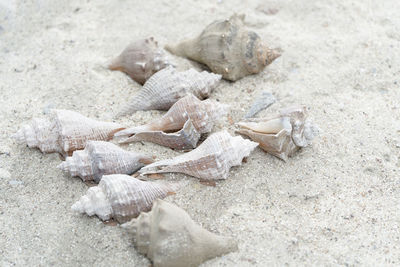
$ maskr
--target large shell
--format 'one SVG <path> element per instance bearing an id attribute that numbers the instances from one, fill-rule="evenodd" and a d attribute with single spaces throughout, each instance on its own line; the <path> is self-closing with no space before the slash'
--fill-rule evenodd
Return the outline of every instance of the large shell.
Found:
<path id="1" fill-rule="evenodd" d="M 141 212 L 150 210 L 155 199 L 165 197 L 172 192 L 172 188 L 168 185 L 150 182 L 142 181 L 127 175 L 117 174 L 112 175 L 104 175 L 97 187 L 96 186 L 89 188 L 86 195 L 82 196 L 72 207 L 72 210 L 81 213 L 85 213 L 90 216 L 96 215 L 102 220 L 108 220 L 112 218 L 116 219 L 120 224 L 138 216 Z"/>
<path id="2" fill-rule="evenodd" d="M 141 91 L 136 95 L 132 99 L 128 104 L 118 115 L 127 115 L 139 110 L 167 110 L 176 102 L 181 98 L 189 94 L 194 94 L 198 99 L 203 99 L 208 97 L 212 91 L 218 84 L 222 76 L 204 71 L 202 73 L 192 69 L 182 72 L 176 71 L 174 67 L 169 66 L 154 74 L 146 83 L 145 83 Z"/>
<path id="3" fill-rule="evenodd" d="M 226 179 L 230 168 L 241 164 L 244 157 L 247 157 L 258 144 L 245 139 L 239 136 L 232 137 L 227 131 L 222 131 L 211 135 L 199 146 L 194 150 L 171 159 L 163 160 L 153 163 L 142 168 L 139 173 L 143 174 L 175 172 L 184 173 L 205 180 L 211 180 Z"/>
<path id="4" fill-rule="evenodd" d="M 167 45 L 165 48 L 173 54 L 191 59 L 207 65 L 214 73 L 222 74 L 223 78 L 228 80 L 235 81 L 248 75 L 258 73 L 264 69 L 264 67 L 281 55 L 278 52 L 267 47 L 256 33 L 248 30 L 244 27 L 244 15 L 238 15 L 234 14 L 230 19 L 216 21 L 207 26 L 199 36 L 193 39 L 183 41 L 175 46 Z"/>
<path id="5" fill-rule="evenodd" d="M 58 168 L 74 176 L 79 176 L 84 181 L 94 180 L 95 182 L 99 182 L 103 175 L 116 174 L 132 174 L 145 165 L 154 162 L 151 158 L 141 154 L 124 150 L 117 146 L 111 143 L 102 141 L 88 141 L 84 150 L 74 151 L 72 157 L 67 157 L 65 161 L 60 164 Z"/>
<path id="6" fill-rule="evenodd" d="M 133 141 L 150 140 L 145 136 L 149 135 L 154 136 L 154 131 L 171 132 L 182 130 L 186 122 L 190 119 L 196 131 L 201 134 L 210 132 L 215 122 L 222 117 L 226 115 L 228 108 L 228 106 L 209 99 L 201 101 L 193 95 L 189 94 L 176 102 L 165 115 L 160 118 L 153 121 L 148 124 L 142 126 L 130 128 L 122 131 L 116 134 L 117 137 L 134 135 L 135 136 L 124 140 L 121 142 L 129 142 Z M 160 140 L 159 144 L 163 144 L 163 140 Z M 178 148 L 171 144 L 173 148 Z M 141 135 L 135 135 L 139 133 Z M 156 138 L 154 141 L 158 141 Z"/>
<path id="7" fill-rule="evenodd" d="M 237 243 L 232 239 L 228 237 L 219 236 L 204 229 L 193 221 L 187 213 L 182 209 L 165 201 L 157 199 L 154 203 L 152 210 L 147 213 L 141 213 L 139 217 L 121 225 L 124 228 L 132 235 L 135 246 L 139 252 L 147 256 L 153 263 L 154 267 L 184 267 L 197 266 L 205 261 L 238 250 Z"/>
<path id="8" fill-rule="evenodd" d="M 112 62 L 109 66 L 109 69 L 114 70 L 118 70 L 123 72 L 130 76 L 132 79 L 141 84 L 143 84 L 156 72 L 164 68 L 169 64 L 162 50 L 158 48 L 158 43 L 151 37 L 147 39 L 142 39 L 132 43 L 128 45 L 122 53 L 116 58 Z"/>
<path id="9" fill-rule="evenodd" d="M 276 98 L 270 93 L 266 91 L 262 91 L 261 95 L 256 98 L 256 99 L 251 106 L 249 110 L 244 117 L 245 118 L 249 118 L 253 117 L 259 112 L 264 109 L 265 109 L 271 105 L 276 102 Z"/>
<path id="10" fill-rule="evenodd" d="M 279 115 L 267 118 L 255 119 L 238 123 L 238 125 L 241 129 L 237 132 L 249 136 L 254 141 L 258 142 L 261 148 L 267 152 L 280 158 L 285 161 L 295 152 L 301 147 L 307 147 L 318 133 L 318 129 L 307 116 L 305 107 L 291 107 L 281 111 Z"/>
<path id="11" fill-rule="evenodd" d="M 21 143 L 26 143 L 31 148 L 38 148 L 44 153 L 58 152 L 62 154 L 70 154 L 76 150 L 83 149 L 89 140 L 100 140 L 107 141 L 113 138 L 114 134 L 119 131 L 125 128 L 120 125 L 115 123 L 98 121 L 86 117 L 76 112 L 67 110 L 52 110 L 48 118 L 43 118 L 33 119 L 30 124 L 24 125 L 13 137 Z"/>

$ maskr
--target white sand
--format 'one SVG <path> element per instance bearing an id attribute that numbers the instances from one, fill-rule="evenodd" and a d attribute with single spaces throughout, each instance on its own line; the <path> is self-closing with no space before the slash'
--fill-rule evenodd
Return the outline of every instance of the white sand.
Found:
<path id="1" fill-rule="evenodd" d="M 74 214 L 69 208 L 88 188 L 79 179 L 68 177 L 55 167 L 61 162 L 57 154 L 44 155 L 37 151 L 15 143 L 8 138 L 23 123 L 53 107 L 76 110 L 88 116 L 110 121 L 113 112 L 121 108 L 140 86 L 122 73 L 109 71 L 103 67 L 105 62 L 115 56 L 131 41 L 143 37 L 154 36 L 162 45 L 198 34 L 206 25 L 216 19 L 226 18 L 235 12 L 245 13 L 250 28 L 255 31 L 273 47 L 282 47 L 284 54 L 262 73 L 233 83 L 223 82 L 212 95 L 213 99 L 233 104 L 231 115 L 234 121 L 240 120 L 255 97 L 263 90 L 269 90 L 279 101 L 258 116 L 265 115 L 285 106 L 298 103 L 308 105 L 310 114 L 323 131 L 312 146 L 302 150 L 286 163 L 267 154 L 258 148 L 242 166 L 233 168 L 228 179 L 212 187 L 201 185 L 197 179 L 179 175 L 166 175 L 166 180 L 189 180 L 188 185 L 168 200 L 184 208 L 198 222 L 211 231 L 235 237 L 239 243 L 239 251 L 207 262 L 204 266 L 323 265 L 400 265 L 399 209 L 400 93 L 400 4 L 399 0 L 371 1 L 360 0 L 270 1 L 213 0 L 196 1 L 160 0 L 156 1 L 0 0 L 0 169 L 0 266 L 25 265 L 148 266 L 150 262 L 136 252 L 128 236 L 120 228 L 105 225 L 97 219 Z M 156 145 L 136 143 L 124 148 L 156 155 L 159 160 L 180 154 Z M 133 117 L 117 120 L 129 126 L 141 124 L 163 113 L 157 111 L 137 112 Z M 256 9 L 260 4 L 280 10 L 276 15 L 267 15 Z M 182 70 L 192 65 L 187 60 L 170 56 Z M 235 128 L 223 119 L 213 131 L 226 128 L 233 134 Z"/>

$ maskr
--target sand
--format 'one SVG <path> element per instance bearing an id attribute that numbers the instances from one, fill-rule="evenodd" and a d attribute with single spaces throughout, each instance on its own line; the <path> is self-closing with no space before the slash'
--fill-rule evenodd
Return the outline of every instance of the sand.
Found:
<path id="1" fill-rule="evenodd" d="M 232 168 L 228 179 L 217 183 L 216 187 L 203 186 L 197 179 L 181 175 L 166 175 L 166 181 L 188 181 L 186 186 L 167 199 L 185 209 L 193 219 L 212 232 L 233 236 L 239 243 L 239 251 L 206 262 L 203 266 L 362 265 L 400 265 L 399 221 L 400 81 L 400 2 L 396 0 L 376 1 L 353 0 L 268 1 L 180 1 L 176 0 L 138 1 L 108 1 L 0 0 L 0 266 L 7 266 L 149 266 L 150 262 L 135 250 L 130 239 L 120 227 L 105 225 L 96 218 L 74 214 L 69 207 L 89 188 L 80 179 L 68 177 L 55 167 L 62 161 L 57 154 L 45 154 L 16 143 L 9 138 L 25 122 L 34 117 L 41 117 L 52 108 L 72 109 L 94 118 L 109 120 L 141 87 L 124 74 L 107 70 L 104 66 L 132 40 L 153 36 L 163 45 L 198 34 L 206 25 L 216 19 L 226 18 L 235 12 L 247 14 L 246 23 L 273 47 L 281 47 L 284 53 L 260 74 L 244 78 L 234 83 L 223 81 L 210 97 L 232 105 L 231 116 L 234 121 L 240 121 L 255 98 L 265 89 L 273 94 L 279 101 L 257 116 L 264 116 L 289 105 L 304 104 L 322 132 L 312 146 L 301 150 L 286 163 L 257 148 L 242 166 Z M 153 144 L 134 143 L 123 147 L 129 150 L 143 152 L 165 159 L 181 153 Z M 115 120 L 128 126 L 138 125 L 160 116 L 164 112 L 148 111 Z M 170 59 L 182 70 L 196 65 L 187 60 L 169 55 Z M 233 135 L 236 127 L 224 119 L 214 127 L 213 132 L 226 129 Z"/>

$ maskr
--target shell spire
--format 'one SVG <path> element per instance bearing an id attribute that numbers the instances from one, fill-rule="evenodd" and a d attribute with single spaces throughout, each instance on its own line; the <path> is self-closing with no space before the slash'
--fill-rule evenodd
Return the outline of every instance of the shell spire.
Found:
<path id="1" fill-rule="evenodd" d="M 151 158 L 141 154 L 124 150 L 117 146 L 111 143 L 102 141 L 88 141 L 84 150 L 74 151 L 72 157 L 67 157 L 65 161 L 60 164 L 58 168 L 68 173 L 72 176 L 79 176 L 84 181 L 88 181 L 92 180 L 96 182 L 99 182 L 103 175 L 116 174 L 132 174 L 145 165 L 154 162 Z"/>
<path id="2" fill-rule="evenodd" d="M 142 181 L 127 175 L 115 174 L 113 175 L 104 175 L 97 187 L 96 186 L 89 188 L 86 195 L 83 196 L 70 208 L 74 211 L 81 213 L 85 213 L 90 216 L 96 215 L 102 220 L 108 220 L 112 218 L 116 219 L 120 224 L 138 216 L 141 212 L 150 210 L 155 199 L 160 198 L 164 198 L 173 192 L 173 186 L 158 183 Z"/>
<path id="3" fill-rule="evenodd" d="M 139 253 L 146 255 L 152 262 L 155 267 L 176 267 L 197 266 L 205 261 L 237 250 L 239 245 L 231 238 L 217 235 L 206 230 L 194 222 L 184 210 L 174 205 L 159 199 L 154 202 L 152 210 L 147 213 L 141 213 L 139 217 L 128 222 L 122 225 L 133 238 L 135 246 Z"/>

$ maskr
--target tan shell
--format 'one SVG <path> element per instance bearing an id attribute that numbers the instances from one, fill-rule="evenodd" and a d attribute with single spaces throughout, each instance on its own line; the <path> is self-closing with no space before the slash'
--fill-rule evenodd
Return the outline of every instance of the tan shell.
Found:
<path id="1" fill-rule="evenodd" d="M 154 136 L 154 131 L 171 132 L 182 130 L 185 123 L 190 119 L 196 131 L 201 134 L 210 132 L 215 122 L 216 121 L 227 114 L 228 106 L 209 99 L 201 101 L 193 95 L 189 94 L 176 102 L 165 115 L 160 118 L 153 121 L 148 124 L 142 126 L 130 128 L 122 131 L 115 135 L 117 137 L 121 137 L 135 135 L 133 137 L 123 140 L 124 143 L 134 141 L 149 140 L 146 135 Z M 177 148 L 174 143 L 170 143 L 172 148 Z M 161 139 L 159 142 L 155 142 L 163 145 L 164 143 Z M 161 137 L 164 135 L 158 135 Z M 171 139 L 173 136 L 169 136 Z M 158 139 L 153 140 L 158 141 Z"/>
<path id="2" fill-rule="evenodd" d="M 171 65 L 154 74 L 146 83 L 145 83 L 141 91 L 133 97 L 131 101 L 128 104 L 118 115 L 127 115 L 139 110 L 167 110 L 176 102 L 181 98 L 189 94 L 192 94 L 201 99 L 207 98 L 218 84 L 222 76 L 211 73 L 205 71 L 201 72 L 192 69 L 182 72 L 178 72 Z"/>
<path id="3" fill-rule="evenodd" d="M 241 164 L 244 157 L 247 157 L 258 144 L 245 139 L 239 136 L 232 137 L 227 131 L 221 131 L 211 135 L 199 146 L 194 150 L 171 159 L 163 160 L 153 163 L 142 168 L 139 172 L 143 175 L 154 173 L 159 173 L 178 172 L 183 173 L 205 180 L 211 180 L 226 179 L 228 175 L 229 169 L 233 166 L 237 166 Z"/>
<path id="4" fill-rule="evenodd" d="M 44 153 L 58 152 L 62 154 L 72 154 L 73 151 L 85 148 L 87 140 L 100 140 L 107 141 L 113 138 L 114 134 L 125 128 L 120 125 L 115 123 L 98 121 L 86 117 L 76 112 L 67 110 L 52 110 L 48 118 L 35 118 L 30 123 L 25 125 L 15 134 L 13 136 L 18 142 L 25 143 L 31 148 L 38 148 Z"/>
<path id="5" fill-rule="evenodd" d="M 244 27 L 244 15 L 239 15 L 235 14 L 228 19 L 216 21 L 207 26 L 199 36 L 193 39 L 185 40 L 175 46 L 168 45 L 164 48 L 174 54 L 194 60 L 206 65 L 215 73 L 221 74 L 224 79 L 235 81 L 248 75 L 258 73 L 264 69 L 264 67 L 274 61 L 280 54 L 276 51 L 269 48 L 263 43 L 260 38 L 255 32 L 249 31 Z"/>
<path id="6" fill-rule="evenodd" d="M 134 244 L 139 253 L 146 255 L 152 262 L 155 267 L 183 267 L 198 266 L 204 261 L 238 250 L 237 242 L 230 238 L 216 235 L 204 229 L 193 221 L 187 213 L 182 209 L 165 201 L 159 199 L 154 202 L 152 210 L 147 213 L 141 213 L 138 218 L 122 225 L 133 237 Z"/>
<path id="7" fill-rule="evenodd" d="M 151 209 L 154 200 L 158 198 L 163 198 L 172 192 L 170 185 L 142 181 L 127 175 L 117 174 L 111 175 L 104 175 L 97 187 L 96 186 L 89 188 L 86 195 L 83 196 L 71 207 L 74 212 L 85 213 L 90 216 L 96 215 L 102 220 L 108 220 L 112 218 L 116 219 L 120 224 L 138 216 L 143 211 L 147 211 Z"/>
<path id="8" fill-rule="evenodd" d="M 267 152 L 280 158 L 285 161 L 295 152 L 301 147 L 307 147 L 318 133 L 318 128 L 307 117 L 305 107 L 293 107 L 282 110 L 279 115 L 273 116 L 268 118 L 254 119 L 238 123 L 238 125 L 241 129 L 237 132 L 249 136 L 254 141 L 258 142 L 261 148 Z"/>
<path id="9" fill-rule="evenodd" d="M 74 151 L 72 157 L 67 157 L 65 161 L 60 164 L 58 168 L 68 173 L 72 176 L 79 176 L 84 181 L 92 181 L 99 182 L 103 175 L 116 174 L 132 174 L 145 165 L 153 162 L 152 158 L 134 152 L 126 151 L 111 143 L 102 141 L 88 141 L 84 150 Z"/>
<path id="10" fill-rule="evenodd" d="M 142 39 L 132 43 L 128 45 L 122 53 L 116 58 L 112 62 L 109 66 L 109 69 L 114 70 L 118 70 L 123 72 L 130 76 L 132 79 L 141 84 L 143 84 L 156 72 L 164 68 L 169 64 L 162 50 L 158 48 L 158 43 L 151 37 L 147 39 Z"/>

